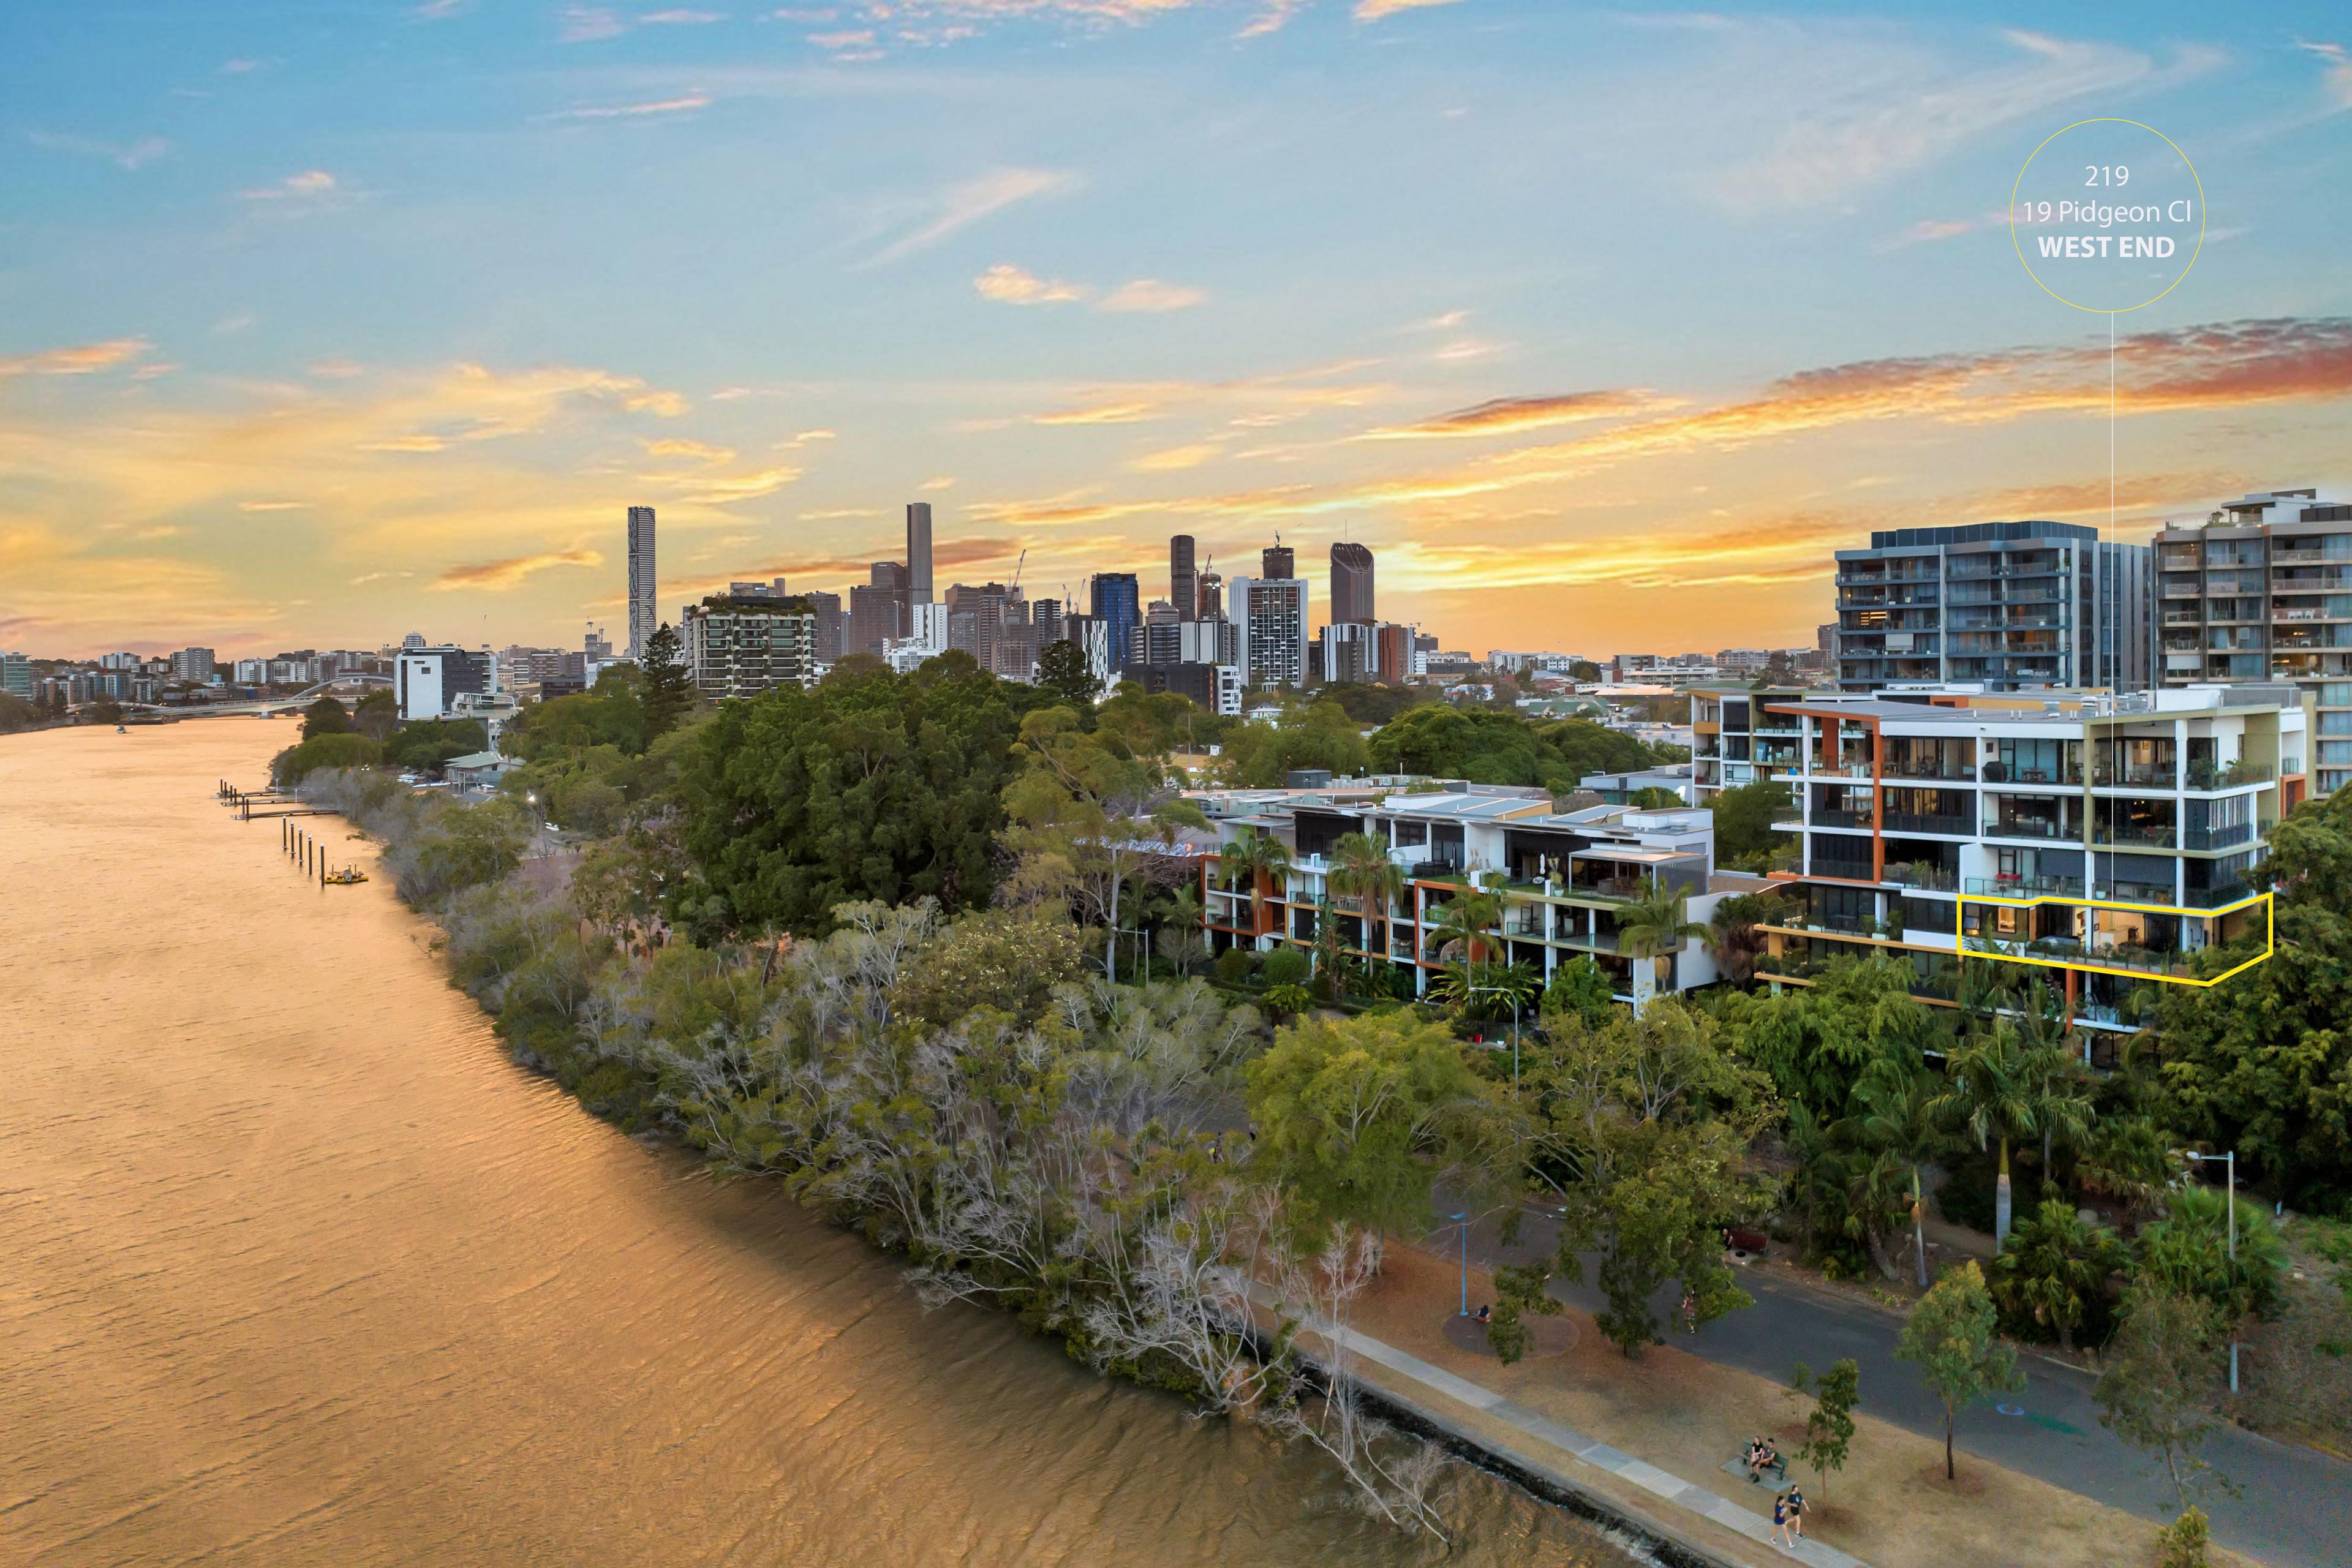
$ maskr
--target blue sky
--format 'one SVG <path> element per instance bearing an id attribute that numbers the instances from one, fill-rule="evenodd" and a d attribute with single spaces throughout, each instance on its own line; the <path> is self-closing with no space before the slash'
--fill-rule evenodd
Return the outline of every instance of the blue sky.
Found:
<path id="1" fill-rule="evenodd" d="M 2194 158 L 2210 204 L 2205 251 L 2179 289 L 2120 320 L 2118 486 L 2126 532 L 2273 483 L 2352 489 L 2345 399 L 2352 393 L 2352 35 L 2324 7 L 1948 7 L 1933 18 L 1844 7 L 1665 14 L 1524 4 L 990 0 L 891 5 L 98 4 L 0 16 L 0 643 L 57 653 L 202 641 L 239 652 L 435 636 L 572 642 L 583 616 L 617 620 L 623 508 L 661 509 L 666 603 L 743 574 L 836 588 L 890 553 L 905 500 L 935 504 L 943 582 L 1005 575 L 1026 547 L 1025 588 L 1050 594 L 1099 568 L 1164 574 L 1166 535 L 1186 530 L 1235 570 L 1277 531 L 1314 561 L 1343 532 L 1379 552 L 1382 609 L 1471 647 L 1670 648 L 1811 641 L 1832 548 L 1893 523 L 2107 514 L 2105 321 L 2056 304 L 2022 274 L 2002 216 L 2019 164 L 2053 131 L 2095 115 L 2146 121 Z"/>

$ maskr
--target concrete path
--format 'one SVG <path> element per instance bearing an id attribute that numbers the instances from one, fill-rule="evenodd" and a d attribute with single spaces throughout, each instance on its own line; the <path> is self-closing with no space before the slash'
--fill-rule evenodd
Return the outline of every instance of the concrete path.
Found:
<path id="1" fill-rule="evenodd" d="M 1898 1426 L 1941 1440 L 1942 1406 L 1924 1387 L 1917 1368 L 1893 1356 L 1902 1321 L 1896 1314 L 1759 1270 L 1741 1270 L 1739 1280 L 1758 1304 L 1704 1326 L 1698 1335 L 1672 1334 L 1674 1347 L 1785 1384 L 1793 1362 L 1802 1360 L 1817 1372 L 1847 1356 L 1861 1365 L 1861 1408 Z M 2100 1426 L 2088 1375 L 2027 1352 L 2019 1358 L 2029 1382 L 2025 1390 L 1961 1414 L 1955 1444 L 1961 1450 L 2155 1521 L 2170 1519 L 2169 1494 L 2158 1465 Z M 2352 1556 L 2352 1464 L 2225 1426 L 2205 1444 L 2204 1458 L 2244 1493 L 2202 1497 L 2219 1543 L 2284 1568 L 2343 1568 Z M 1469 1256 L 1483 1268 L 1549 1254 L 1558 1227 L 1531 1213 L 1519 1244 L 1504 1250 L 1491 1228 L 1472 1230 Z M 1598 1289 L 1555 1280 L 1549 1293 L 1589 1312 L 1602 1303 Z M 1452 1257 L 1458 1244 L 1441 1233 L 1425 1244 L 1431 1252 Z M 1679 1297 L 1670 1289 L 1654 1305 L 1663 1321 Z M 1597 1278 L 1588 1259 L 1585 1279 Z"/>
<path id="2" fill-rule="evenodd" d="M 1773 1553 L 1817 1568 L 1868 1568 L 1859 1559 L 1820 1542 L 1801 1537 L 1793 1550 L 1772 1543 L 1770 1519 L 1741 1507 L 1704 1486 L 1685 1479 L 1565 1426 L 1488 1389 L 1351 1328 L 1345 1336 L 1346 1352 L 1359 1363 L 1371 1363 L 1392 1375 L 1375 1382 L 1383 1396 L 1402 1399 L 1425 1419 L 1491 1449 L 1498 1447 L 1488 1434 L 1466 1432 L 1432 1407 L 1426 1396 L 1433 1394 L 1478 1411 L 1529 1439 L 1511 1446 L 1503 1457 L 1571 1489 L 1594 1495 L 1551 1458 L 1558 1453 L 1635 1485 L 1672 1508 L 1696 1515 L 1759 1543 Z M 1306 1329 L 1329 1344 L 1329 1325 L 1309 1319 Z"/>

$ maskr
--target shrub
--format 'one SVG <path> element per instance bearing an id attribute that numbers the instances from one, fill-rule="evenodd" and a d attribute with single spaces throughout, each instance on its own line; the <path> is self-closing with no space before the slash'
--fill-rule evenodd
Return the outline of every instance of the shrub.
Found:
<path id="1" fill-rule="evenodd" d="M 2210 1531 L 2207 1516 L 2193 1504 L 2159 1532 L 2158 1568 L 2209 1568 Z"/>
<path id="2" fill-rule="evenodd" d="M 1265 954 L 1259 965 L 1259 975 L 1267 985 L 1303 985 L 1308 978 L 1312 966 L 1305 952 L 1286 947 Z"/>
<path id="3" fill-rule="evenodd" d="M 1055 984 L 1077 978 L 1082 965 L 1076 932 L 1067 922 L 1000 911 L 967 915 L 947 929 L 902 975 L 893 992 L 893 1009 L 937 1027 L 947 1027 L 976 1007 L 986 1006 L 1012 1015 L 1025 1027 L 1045 1016 Z"/>
<path id="4" fill-rule="evenodd" d="M 1214 974 L 1220 983 L 1229 986 L 1246 984 L 1257 968 L 1257 954 L 1248 948 L 1234 947 L 1218 955 L 1213 966 Z"/>
<path id="5" fill-rule="evenodd" d="M 272 763 L 273 777 L 279 785 L 292 786 L 314 771 L 366 768 L 382 760 L 383 746 L 357 733 L 337 731 L 318 734 L 278 754 Z"/>

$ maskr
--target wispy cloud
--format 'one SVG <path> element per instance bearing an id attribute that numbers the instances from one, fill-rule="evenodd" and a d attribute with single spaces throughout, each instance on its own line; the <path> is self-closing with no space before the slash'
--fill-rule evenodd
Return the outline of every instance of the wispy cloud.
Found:
<path id="1" fill-rule="evenodd" d="M 1019 204 L 1066 192 L 1081 184 L 1080 177 L 1072 172 L 1011 166 L 992 169 L 950 188 L 933 202 L 928 217 L 877 253 L 873 262 L 886 265 L 930 247 L 971 226 Z"/>
<path id="2" fill-rule="evenodd" d="M 617 105 L 582 107 L 541 116 L 546 121 L 594 121 L 640 118 L 690 113 L 708 107 L 713 100 L 708 93 L 697 90 L 672 98 Z"/>
<path id="3" fill-rule="evenodd" d="M 2324 61 L 2323 85 L 2333 111 L 2352 110 L 2352 53 L 2342 43 L 2297 39 L 2297 47 Z"/>
<path id="4" fill-rule="evenodd" d="M 238 194 L 242 199 L 257 202 L 313 201 L 336 194 L 341 188 L 336 176 L 327 171 L 312 169 L 289 175 L 273 184 L 242 190 Z"/>
<path id="5" fill-rule="evenodd" d="M 575 548 L 538 552 L 477 563 L 449 566 L 439 574 L 430 586 L 436 591 L 475 590 L 499 592 L 520 586 L 535 574 L 556 568 L 601 566 L 604 557 L 593 549 Z"/>
<path id="6" fill-rule="evenodd" d="M 1598 390 L 1562 395 L 1497 398 L 1405 426 L 1379 428 L 1365 433 L 1367 439 L 1464 438 L 1507 435 L 1565 425 L 1654 413 L 1675 405 L 1675 401 L 1638 390 Z"/>
<path id="7" fill-rule="evenodd" d="M 25 375 L 73 375 L 87 374 L 109 369 L 146 353 L 152 346 L 144 338 L 128 337 L 35 352 L 18 355 L 0 355 L 0 380 Z"/>
<path id="8" fill-rule="evenodd" d="M 127 171 L 135 171 L 172 153 L 173 144 L 163 136 L 149 136 L 121 143 L 83 136 L 35 131 L 26 133 L 26 141 L 38 148 L 107 161 Z"/>
<path id="9" fill-rule="evenodd" d="M 572 44 L 599 41 L 621 36 L 627 30 L 627 26 L 614 10 L 598 6 L 567 5 L 557 11 L 558 42 Z"/>
<path id="10" fill-rule="evenodd" d="M 1352 13 L 1354 20 L 1360 23 L 1375 22 L 1406 11 L 1455 4 L 1458 0 L 1359 0 Z"/>
<path id="11" fill-rule="evenodd" d="M 1199 288 L 1167 283 L 1155 279 L 1142 278 L 1120 285 L 1103 299 L 1098 308 L 1106 311 L 1161 313 L 1192 309 L 1204 302 L 1208 295 Z"/>
<path id="12" fill-rule="evenodd" d="M 253 513 L 268 513 L 308 510 L 310 503 L 305 501 L 288 500 L 249 500 L 237 502 L 239 511 Z"/>
<path id="13" fill-rule="evenodd" d="M 694 26 L 721 23 L 728 19 L 726 13 L 702 9 L 673 8 L 644 13 L 637 17 L 638 24 L 644 26 Z"/>
<path id="14" fill-rule="evenodd" d="M 1041 278 L 1013 264 L 999 263 L 973 279 L 974 290 L 983 299 L 994 302 L 1019 305 L 1037 305 L 1081 300 L 1086 291 L 1078 286 L 1063 281 Z"/>

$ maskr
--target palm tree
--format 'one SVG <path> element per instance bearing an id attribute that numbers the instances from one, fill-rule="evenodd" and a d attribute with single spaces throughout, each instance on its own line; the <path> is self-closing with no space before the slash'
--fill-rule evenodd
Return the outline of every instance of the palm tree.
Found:
<path id="1" fill-rule="evenodd" d="M 2018 1245 L 1994 1261 L 1990 1290 L 2002 1304 L 2058 1330 L 2062 1349 L 2073 1352 L 2074 1331 L 2087 1315 L 2089 1304 L 2105 1290 L 2109 1276 L 2128 1264 L 2127 1253 L 2112 1230 L 2083 1221 L 2070 1201 L 2057 1198 L 2045 1200 L 2018 1229 Z"/>
<path id="2" fill-rule="evenodd" d="M 1870 1061 L 1856 1083 L 1853 1098 L 1859 1110 L 1849 1119 L 1850 1130 L 1860 1144 L 1899 1160 L 1908 1170 L 1917 1281 L 1923 1291 L 1930 1285 L 1924 1248 L 1924 1197 L 1919 1166 L 1934 1152 L 1939 1139 L 1934 1113 L 1932 1079 L 1912 1063 L 1882 1057 Z"/>
<path id="3" fill-rule="evenodd" d="M 1352 832 L 1339 838 L 1330 850 L 1333 863 L 1327 881 L 1334 897 L 1359 900 L 1364 947 L 1368 954 L 1377 953 L 1384 960 L 1388 957 L 1391 902 L 1402 896 L 1408 883 L 1404 870 L 1391 858 L 1385 842 L 1376 836 Z M 1373 942 L 1376 917 L 1381 939 L 1376 948 Z"/>
<path id="4" fill-rule="evenodd" d="M 1263 927 L 1263 903 L 1275 878 L 1289 869 L 1291 859 L 1288 848 L 1272 835 L 1244 827 L 1234 841 L 1221 851 L 1220 863 L 1223 884 L 1230 889 L 1236 881 L 1246 879 L 1251 892 L 1252 924 L 1251 932 L 1254 940 Z"/>
<path id="5" fill-rule="evenodd" d="M 1179 887 L 1169 898 L 1167 926 L 1172 934 L 1168 943 L 1170 956 L 1176 961 L 1181 973 L 1189 976 L 1193 963 L 1204 949 L 1203 908 L 1202 896 L 1190 882 Z"/>
<path id="6" fill-rule="evenodd" d="M 1685 896 L 1654 876 L 1642 893 L 1618 911 L 1619 933 L 1623 950 L 1634 962 L 1650 961 L 1661 986 L 1666 981 L 1666 964 L 1687 940 L 1708 938 L 1708 927 L 1687 920 Z"/>
<path id="7" fill-rule="evenodd" d="M 2033 1065 L 2023 1047 L 2014 1023 L 2000 1016 L 1990 1029 L 1956 1045 L 1947 1060 L 1948 1086 L 1930 1104 L 1934 1116 L 1983 1150 L 1998 1142 L 1996 1222 L 1996 1251 L 2007 1242 L 2012 1206 L 2010 1152 L 2012 1139 L 2032 1135 L 2037 1129 L 2037 1096 Z"/>
<path id="8" fill-rule="evenodd" d="M 2017 1025 L 2035 1101 L 2035 1117 L 2042 1137 L 2041 1179 L 2051 1182 L 2054 1142 L 2061 1139 L 2078 1150 L 2087 1141 L 2096 1112 L 2070 1022 L 2053 989 L 2044 984 L 2032 986 L 2018 1015 Z"/>
<path id="9" fill-rule="evenodd" d="M 1443 921 L 1429 940 L 1442 955 L 1446 947 L 1458 941 L 1465 945 L 1465 963 L 1474 965 L 1483 961 L 1490 946 L 1499 953 L 1501 943 L 1489 939 L 1500 925 L 1505 910 L 1504 877 L 1493 872 L 1483 889 L 1465 884 L 1460 888 L 1446 906 Z"/>

